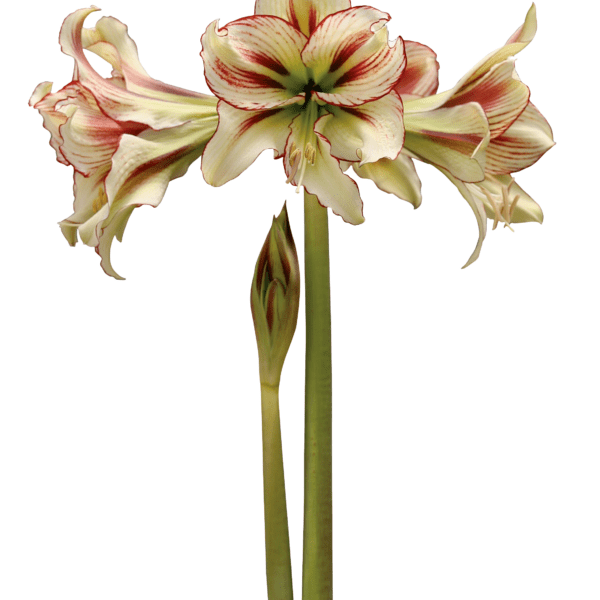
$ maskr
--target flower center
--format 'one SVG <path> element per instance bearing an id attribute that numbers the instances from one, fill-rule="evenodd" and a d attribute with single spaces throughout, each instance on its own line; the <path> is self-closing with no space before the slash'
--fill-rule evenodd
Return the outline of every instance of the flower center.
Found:
<path id="1" fill-rule="evenodd" d="M 299 122 L 299 130 L 295 138 L 291 143 L 287 158 L 289 166 L 289 176 L 286 183 L 289 183 L 295 180 L 296 188 L 296 193 L 299 193 L 306 171 L 307 166 L 314 166 L 317 153 L 318 144 L 314 130 L 314 125 L 319 115 L 319 105 L 314 101 L 310 100 L 309 89 L 311 82 L 305 87 L 307 100 L 303 105 L 298 116 Z M 314 82 L 312 82 L 311 92 L 315 89 Z"/>

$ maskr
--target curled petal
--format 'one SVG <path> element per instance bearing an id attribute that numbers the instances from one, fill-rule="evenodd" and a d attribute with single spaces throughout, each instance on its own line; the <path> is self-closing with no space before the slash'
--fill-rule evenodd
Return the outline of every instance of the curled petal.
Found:
<path id="1" fill-rule="evenodd" d="M 456 187 L 472 209 L 477 221 L 479 235 L 477 243 L 475 248 L 468 260 L 462 268 L 465 268 L 474 262 L 479 257 L 482 245 L 487 232 L 487 219 L 485 207 L 482 201 L 477 195 L 473 194 L 469 185 L 458 179 L 452 176 L 449 172 L 444 169 L 440 169 Z"/>
<path id="2" fill-rule="evenodd" d="M 179 125 L 191 119 L 201 117 L 214 111 L 214 101 L 207 99 L 199 99 L 193 104 L 180 103 L 175 106 L 173 102 L 145 96 L 133 92 L 126 89 L 116 81 L 104 79 L 92 67 L 86 57 L 82 38 L 83 24 L 87 16 L 98 9 L 94 7 L 76 11 L 66 18 L 60 32 L 60 44 L 64 53 L 74 58 L 76 62 L 76 77 L 93 95 L 103 112 L 117 121 L 132 121 L 145 124 L 155 129 L 159 129 Z M 90 42 L 88 33 L 86 42 Z"/>
<path id="3" fill-rule="evenodd" d="M 514 68 L 514 59 L 509 59 L 492 67 L 491 70 L 471 84 L 464 87 L 455 94 L 443 106 L 450 107 L 477 101 L 483 109 L 488 120 L 490 135 L 492 139 L 503 133 L 517 118 L 525 109 L 528 103 L 530 94 L 527 86 L 517 78 Z"/>
<path id="4" fill-rule="evenodd" d="M 127 26 L 113 17 L 101 17 L 93 28 L 89 29 L 84 28 L 82 32 L 82 44 L 84 48 L 96 54 L 108 62 L 114 69 L 116 75 L 124 80 L 126 89 L 134 93 L 170 102 L 193 105 L 198 105 L 198 100 L 209 101 L 212 97 L 167 84 L 150 77 L 140 62 L 136 45 L 129 35 Z"/>
<path id="5" fill-rule="evenodd" d="M 399 37 L 391 47 L 388 42 L 388 33 L 385 25 L 390 19 L 389 15 L 370 7 L 361 6 L 353 8 L 330 15 L 318 25 L 302 52 L 302 58 L 307 67 L 312 71 L 314 80 L 319 87 L 315 92 L 316 96 L 328 104 L 348 106 L 355 106 L 378 99 L 389 92 L 397 83 L 405 67 L 406 60 L 403 41 Z"/>
<path id="6" fill-rule="evenodd" d="M 219 123 L 215 134 L 207 145 L 202 160 L 202 170 L 206 181 L 212 186 L 220 186 L 236 177 L 252 164 L 262 151 L 273 148 L 279 156 L 284 152 L 286 140 L 289 134 L 288 127 L 295 115 L 295 107 L 281 108 L 258 111 L 250 111 L 235 108 L 222 101 L 218 103 Z"/>
<path id="7" fill-rule="evenodd" d="M 249 110 L 266 109 L 298 102 L 304 98 L 304 87 L 307 82 L 305 69 L 299 54 L 307 41 L 305 36 L 281 18 L 270 16 L 254 16 L 237 20 L 219 29 L 217 21 L 210 24 L 202 38 L 202 56 L 204 60 L 206 80 L 210 88 L 217 97 L 238 108 Z"/>
<path id="8" fill-rule="evenodd" d="M 403 97 L 412 98 L 434 95 L 437 91 L 439 82 L 438 78 L 439 66 L 436 53 L 429 47 L 419 43 L 411 41 L 404 41 L 404 45 L 406 54 L 406 67 L 400 79 L 394 89 L 398 93 Z"/>
<path id="9" fill-rule="evenodd" d="M 331 145 L 331 154 L 338 159 L 348 161 L 360 161 L 360 165 L 377 161 L 381 158 L 395 159 L 400 152 L 404 141 L 403 108 L 401 99 L 394 91 L 379 99 L 356 107 L 345 107 L 329 106 L 330 114 L 323 116 L 316 122 L 314 130 L 326 138 Z"/>
<path id="10" fill-rule="evenodd" d="M 513 173 L 531 166 L 546 152 L 555 144 L 551 128 L 546 120 L 533 104 L 529 103 L 526 108 L 508 129 L 501 135 L 493 139 L 488 146 L 486 153 L 486 172 L 493 174 Z"/>
<path id="11" fill-rule="evenodd" d="M 537 28 L 537 21 L 535 4 L 532 4 L 527 14 L 524 22 L 509 39 L 505 45 L 487 56 L 468 72 L 459 82 L 456 87 L 457 89 L 470 84 L 489 71 L 493 66 L 502 62 L 508 58 L 517 54 L 525 48 L 534 38 Z"/>
<path id="12" fill-rule="evenodd" d="M 354 171 L 359 177 L 372 180 L 380 190 L 393 195 L 412 204 L 415 209 L 421 205 L 421 182 L 418 176 L 412 159 L 402 153 L 394 160 L 385 158 L 373 163 L 368 163 L 362 166 L 353 165 Z"/>
<path id="13" fill-rule="evenodd" d="M 464 181 L 474 182 L 483 180 L 485 165 L 485 151 L 489 141 L 489 132 L 485 114 L 479 104 L 471 103 L 449 108 L 441 108 L 424 112 L 407 112 L 408 102 L 405 106 L 404 122 L 406 133 L 404 147 L 412 156 L 441 168 L 446 169 L 455 177 Z"/>
<path id="14" fill-rule="evenodd" d="M 351 5 L 350 0 L 256 0 L 255 9 L 255 15 L 270 15 L 282 18 L 290 23 L 298 30 L 308 37 L 312 34 L 318 24 L 327 16 L 336 12 L 348 9 Z"/>
<path id="15" fill-rule="evenodd" d="M 309 164 L 302 170 L 302 174 L 298 175 L 290 161 L 292 148 L 303 148 L 305 123 L 302 115 L 298 115 L 289 127 L 291 131 L 285 149 L 284 165 L 288 179 L 293 185 L 303 185 L 307 192 L 316 196 L 321 206 L 330 207 L 334 213 L 342 217 L 346 222 L 357 225 L 365 221 L 362 211 L 363 204 L 360 197 L 358 187 L 354 181 L 342 172 L 339 161 L 331 155 L 329 142 L 322 136 L 317 133 L 314 140 L 315 144 L 313 148 L 314 153 Z"/>

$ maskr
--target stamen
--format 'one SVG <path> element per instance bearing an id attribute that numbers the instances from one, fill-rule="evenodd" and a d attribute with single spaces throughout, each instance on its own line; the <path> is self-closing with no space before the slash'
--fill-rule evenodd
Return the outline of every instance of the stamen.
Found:
<path id="1" fill-rule="evenodd" d="M 295 148 L 295 144 L 292 143 L 291 150 L 292 150 L 289 157 L 289 164 L 291 169 L 290 174 L 285 183 L 290 183 L 294 178 L 298 170 L 302 157 L 302 153 L 299 149 Z"/>
<path id="2" fill-rule="evenodd" d="M 492 230 L 496 229 L 497 226 L 500 221 L 504 222 L 504 227 L 508 227 L 511 231 L 515 230 L 510 226 L 515 208 L 520 198 L 520 195 L 515 195 L 514 199 L 510 202 L 510 189 L 514 183 L 514 179 L 509 185 L 502 185 L 500 192 L 501 196 L 499 200 L 496 200 L 489 191 L 482 187 L 481 190 L 485 195 L 494 211 L 494 220 Z"/>

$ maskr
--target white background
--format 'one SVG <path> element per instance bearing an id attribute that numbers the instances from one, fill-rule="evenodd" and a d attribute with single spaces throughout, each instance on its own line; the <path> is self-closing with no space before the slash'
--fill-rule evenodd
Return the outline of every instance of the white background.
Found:
<path id="1" fill-rule="evenodd" d="M 596 11 L 588 3 L 539 1 L 539 34 L 517 60 L 518 73 L 532 90 L 532 100 L 552 124 L 558 145 L 517 180 L 544 208 L 546 222 L 490 231 L 478 262 L 461 271 L 477 240 L 475 219 L 462 197 L 435 169 L 419 164 L 425 201 L 418 210 L 360 180 L 366 222 L 357 228 L 330 218 L 334 370 L 334 587 L 337 600 L 597 600 L 600 596 L 598 316 L 597 62 Z M 268 152 L 236 180 L 218 190 L 205 185 L 197 162 L 185 177 L 172 183 L 160 208 L 135 211 L 121 244 L 114 243 L 114 266 L 128 281 L 117 282 L 104 275 L 92 248 L 69 248 L 55 223 L 71 214 L 71 169 L 57 164 L 39 115 L 26 104 L 37 82 L 53 79 L 57 90 L 71 79 L 72 60 L 61 54 L 56 39 L 63 19 L 78 3 L 57 1 L 12 4 L 3 20 L 3 85 L 2 332 L 0 446 L 0 596 L 5 600 L 186 600 L 199 598 L 265 600 L 259 381 L 248 295 L 254 264 L 273 216 L 287 199 L 299 253 L 303 251 L 302 197 L 285 185 L 282 167 Z M 502 44 L 525 19 L 527 0 L 403 3 L 381 0 L 377 7 L 392 13 L 391 33 L 432 46 L 441 64 L 441 90 L 449 88 L 479 59 Z M 206 92 L 198 38 L 214 18 L 224 23 L 252 13 L 252 1 L 158 3 L 122 0 L 101 7 L 127 24 L 149 74 L 166 82 Z M 302 529 L 304 316 L 302 312 L 282 381 L 282 421 L 295 580 L 300 599 Z"/>

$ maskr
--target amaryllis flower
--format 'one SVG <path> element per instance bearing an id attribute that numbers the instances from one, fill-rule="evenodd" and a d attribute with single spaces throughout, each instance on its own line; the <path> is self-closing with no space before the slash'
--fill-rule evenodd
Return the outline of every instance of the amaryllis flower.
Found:
<path id="1" fill-rule="evenodd" d="M 354 225 L 363 222 L 362 204 L 356 183 L 340 170 L 340 160 L 362 165 L 384 158 L 396 159 L 403 145 L 402 100 L 394 89 L 405 67 L 404 45 L 400 38 L 390 45 L 385 24 L 390 18 L 388 14 L 367 6 L 350 8 L 350 0 L 256 0 L 255 15 L 234 21 L 221 28 L 213 21 L 202 37 L 202 53 L 208 85 L 218 98 L 219 125 L 202 158 L 202 169 L 207 183 L 219 186 L 238 176 L 266 149 L 274 149 L 276 158 L 283 158 L 287 181 L 317 196 L 320 202 Z"/>
<path id="2" fill-rule="evenodd" d="M 151 78 L 140 64 L 135 43 L 129 36 L 125 25 L 112 17 L 102 17 L 92 29 L 83 28 L 84 19 L 98 8 L 77 10 L 66 18 L 60 32 L 60 42 L 63 52 L 76 60 L 73 81 L 57 92 L 51 93 L 52 83 L 45 82 L 38 85 L 29 102 L 40 111 L 59 162 L 74 167 L 74 213 L 59 224 L 70 245 L 76 245 L 78 232 L 83 243 L 96 248 L 106 273 L 121 280 L 111 265 L 110 250 L 114 236 L 121 241 L 126 224 L 134 208 L 143 205 L 158 206 L 170 181 L 185 174 L 190 164 L 199 157 L 217 126 L 216 98 L 171 86 Z M 84 48 L 107 60 L 113 68 L 112 77 L 104 78 L 93 69 L 84 53 Z"/>
<path id="3" fill-rule="evenodd" d="M 477 259 L 487 230 L 487 218 L 494 220 L 494 229 L 500 221 L 509 227 L 511 223 L 542 221 L 541 209 L 526 192 L 516 184 L 511 174 L 534 164 L 554 143 L 550 126 L 531 102 L 529 89 L 516 75 L 513 56 L 526 47 L 533 38 L 537 27 L 535 5 L 532 5 L 522 26 L 512 35 L 504 46 L 488 55 L 472 69 L 449 91 L 436 95 L 438 66 L 432 51 L 407 42 L 407 73 L 414 74 L 409 78 L 402 77 L 395 88 L 404 101 L 405 144 L 401 156 L 395 161 L 383 161 L 355 169 L 359 175 L 373 179 L 380 188 L 410 201 L 416 206 L 421 202 L 420 185 L 411 157 L 432 164 L 441 170 L 455 185 L 474 211 L 479 226 L 479 241 L 465 267 Z"/>

